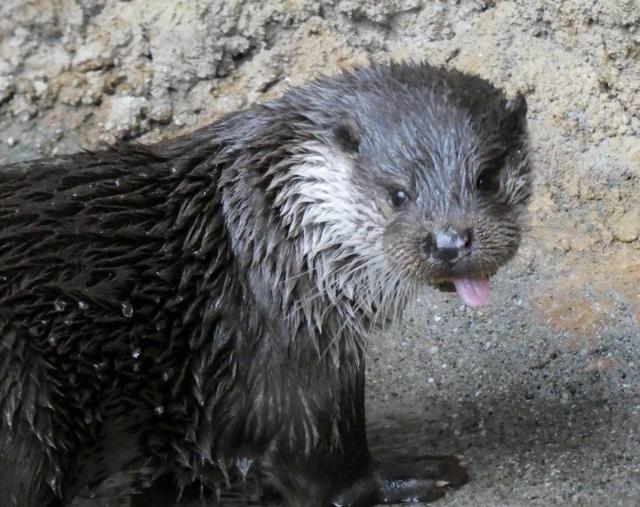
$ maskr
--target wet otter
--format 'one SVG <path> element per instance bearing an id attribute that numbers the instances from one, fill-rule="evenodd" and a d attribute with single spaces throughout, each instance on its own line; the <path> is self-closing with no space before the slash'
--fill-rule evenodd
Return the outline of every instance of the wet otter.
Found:
<path id="1" fill-rule="evenodd" d="M 148 462 L 171 473 L 180 485 L 251 467 L 292 506 L 363 505 L 438 498 L 447 486 L 466 482 L 465 467 L 452 457 L 428 458 L 397 466 L 372 459 L 365 435 L 363 353 L 367 332 L 397 316 L 420 284 L 456 290 L 468 305 L 480 305 L 488 298 L 488 278 L 514 254 L 519 244 L 521 216 L 530 192 L 530 172 L 526 154 L 526 104 L 521 95 L 508 101 L 500 90 L 478 77 L 421 64 L 389 64 L 320 78 L 275 100 L 230 115 L 185 137 L 151 146 L 123 143 L 105 150 L 31 162 L 24 167 L 3 169 L 0 181 L 0 504 L 21 506 L 68 505 L 82 486 L 93 486 L 118 469 Z"/>

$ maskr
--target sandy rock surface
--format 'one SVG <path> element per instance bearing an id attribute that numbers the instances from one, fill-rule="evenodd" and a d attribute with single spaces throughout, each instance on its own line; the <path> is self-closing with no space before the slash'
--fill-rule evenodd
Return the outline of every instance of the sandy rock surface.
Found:
<path id="1" fill-rule="evenodd" d="M 491 303 L 478 313 L 464 308 L 453 298 L 426 290 L 399 325 L 373 341 L 370 353 L 369 410 L 372 446 L 382 454 L 449 452 L 465 454 L 474 482 L 450 494 L 440 505 L 474 506 L 557 505 L 640 505 L 640 144 L 640 0 L 521 0 L 517 1 L 341 0 L 187 1 L 165 0 L 2 0 L 0 12 L 0 163 L 92 148 L 121 136 L 150 142 L 193 129 L 254 101 L 263 101 L 315 75 L 356 64 L 392 59 L 422 59 L 482 75 L 513 93 L 526 93 L 537 181 L 528 235 L 519 257 L 495 278 Z M 104 505 L 94 498 L 78 505 Z"/>

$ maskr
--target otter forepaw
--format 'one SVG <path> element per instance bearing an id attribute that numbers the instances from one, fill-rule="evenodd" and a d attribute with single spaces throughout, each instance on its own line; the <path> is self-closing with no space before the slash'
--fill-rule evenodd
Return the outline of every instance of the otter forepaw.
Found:
<path id="1" fill-rule="evenodd" d="M 375 468 L 374 475 L 378 488 L 380 503 L 417 502 L 429 502 L 437 499 L 444 495 L 447 488 L 461 486 L 467 482 L 468 476 L 465 464 L 458 457 L 450 456 L 430 456 L 408 463 L 378 463 Z"/>
<path id="2" fill-rule="evenodd" d="M 333 506 L 338 507 L 362 507 L 378 504 L 431 502 L 443 496 L 448 488 L 461 486 L 467 482 L 468 476 L 465 464 L 458 457 L 450 456 L 428 456 L 410 462 L 392 463 L 374 462 L 369 477 L 364 477 L 334 499 Z"/>

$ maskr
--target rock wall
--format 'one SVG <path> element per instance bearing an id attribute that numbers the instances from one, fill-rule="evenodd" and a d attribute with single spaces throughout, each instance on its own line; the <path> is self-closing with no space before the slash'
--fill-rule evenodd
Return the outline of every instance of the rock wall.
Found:
<path id="1" fill-rule="evenodd" d="M 0 160 L 11 161 L 95 147 L 101 141 L 126 136 L 148 141 L 206 124 L 222 114 L 277 94 L 290 84 L 298 84 L 319 73 L 374 60 L 424 59 L 480 74 L 512 91 L 521 90 L 527 94 L 539 183 L 537 207 L 552 211 L 582 203 L 599 214 L 589 224 L 588 238 L 556 238 L 562 248 L 582 247 L 584 242 L 635 241 L 639 210 L 628 198 L 637 193 L 640 158 L 640 5 L 638 0 L 491 1 L 365 0 L 176 1 L 172 0 L 4 0 L 0 9 Z"/>

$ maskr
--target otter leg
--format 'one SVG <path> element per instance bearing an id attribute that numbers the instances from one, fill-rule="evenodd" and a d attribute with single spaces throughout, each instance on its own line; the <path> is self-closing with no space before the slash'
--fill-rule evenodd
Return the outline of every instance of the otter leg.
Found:
<path id="1" fill-rule="evenodd" d="M 443 495 L 447 487 L 458 487 L 467 481 L 467 474 L 463 463 L 454 457 L 421 457 L 415 460 L 398 463 L 383 463 L 371 458 L 367 442 L 365 418 L 364 387 L 364 361 L 358 357 L 359 366 L 338 384 L 343 390 L 337 398 L 341 401 L 338 405 L 321 404 L 323 391 L 316 385 L 306 393 L 307 406 L 311 405 L 307 400 L 314 400 L 318 407 L 315 420 L 323 423 L 317 426 L 316 432 L 323 437 L 317 439 L 317 445 L 306 447 L 308 439 L 292 440 L 293 436 L 310 434 L 305 427 L 286 427 L 269 446 L 268 451 L 261 456 L 260 465 L 267 483 L 281 494 L 285 505 L 292 507 L 326 507 L 330 505 L 337 507 L 368 507 L 382 503 L 415 502 L 430 502 Z M 304 418 L 293 413 L 289 419 L 295 425 Z M 336 379 L 328 379 L 321 387 L 336 385 Z"/>
<path id="2" fill-rule="evenodd" d="M 360 460 L 360 474 L 348 487 L 339 489 L 340 493 L 333 497 L 333 506 L 363 507 L 383 503 L 420 502 L 430 502 L 444 495 L 447 487 L 459 487 L 467 482 L 468 477 L 465 465 L 458 458 L 451 456 L 426 456 L 397 463 L 383 462 L 369 458 Z M 364 360 L 358 374 L 358 380 L 355 385 L 355 391 L 351 399 L 355 407 L 356 419 L 351 428 L 356 430 L 356 440 L 353 434 L 347 434 L 343 440 L 346 449 L 350 448 L 345 443 L 355 440 L 359 442 L 357 448 L 361 456 L 369 456 L 365 427 L 364 394 Z"/>
<path id="3" fill-rule="evenodd" d="M 333 505 L 350 507 L 370 505 L 376 503 L 431 502 L 443 496 L 447 487 L 458 487 L 467 482 L 468 478 L 465 466 L 458 458 L 451 456 L 425 457 L 410 463 L 388 463 L 374 462 L 369 473 L 360 478 L 333 500 Z"/>

